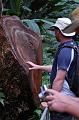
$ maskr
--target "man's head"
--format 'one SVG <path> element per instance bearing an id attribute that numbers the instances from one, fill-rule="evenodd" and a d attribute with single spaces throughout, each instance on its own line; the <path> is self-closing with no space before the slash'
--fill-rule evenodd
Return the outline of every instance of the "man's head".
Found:
<path id="1" fill-rule="evenodd" d="M 57 38 L 59 39 L 60 35 L 60 33 L 65 37 L 73 37 L 75 34 L 75 32 L 70 33 L 66 33 L 62 31 L 72 23 L 70 19 L 68 18 L 58 18 L 56 22 L 50 29 L 52 30 L 53 27 L 55 31 L 55 33 Z"/>

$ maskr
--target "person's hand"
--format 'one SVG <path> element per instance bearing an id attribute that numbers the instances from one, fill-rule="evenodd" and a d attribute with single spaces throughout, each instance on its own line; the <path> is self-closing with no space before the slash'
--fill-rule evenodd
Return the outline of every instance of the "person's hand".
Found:
<path id="1" fill-rule="evenodd" d="M 30 70 L 36 70 L 40 68 L 40 65 L 34 64 L 33 62 L 29 61 L 26 63 L 31 66 L 29 69 Z"/>
<path id="2" fill-rule="evenodd" d="M 67 96 L 65 96 L 60 93 L 56 91 L 51 89 L 47 89 L 47 91 L 46 92 L 50 95 L 46 96 L 46 99 L 49 110 L 53 111 L 64 112 L 65 112 L 66 108 L 66 102 L 69 100 Z"/>
<path id="3" fill-rule="evenodd" d="M 47 102 L 41 102 L 40 107 L 43 111 L 47 106 L 48 108 Z"/>

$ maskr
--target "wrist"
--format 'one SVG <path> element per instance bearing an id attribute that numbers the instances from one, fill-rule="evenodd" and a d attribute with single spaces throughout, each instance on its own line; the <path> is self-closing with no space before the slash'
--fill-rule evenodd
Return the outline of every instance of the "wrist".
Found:
<path id="1" fill-rule="evenodd" d="M 73 104 L 70 97 L 66 97 L 65 104 L 65 112 L 70 113 L 71 109 L 71 105 Z M 72 102 L 69 102 L 70 101 Z"/>

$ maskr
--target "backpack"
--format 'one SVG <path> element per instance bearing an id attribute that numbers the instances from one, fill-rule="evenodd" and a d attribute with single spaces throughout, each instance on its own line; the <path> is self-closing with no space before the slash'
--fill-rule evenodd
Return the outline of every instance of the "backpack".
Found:
<path id="1" fill-rule="evenodd" d="M 73 91 L 76 96 L 79 97 L 79 46 L 77 44 L 76 46 L 70 45 L 67 46 L 66 44 L 64 47 L 64 44 L 61 48 L 61 49 L 65 47 L 69 48 L 73 48 L 75 50 L 77 57 L 75 65 L 76 65 L 75 68 L 76 66 L 76 71 L 75 72 L 71 78 L 71 81 L 70 79 L 71 83 L 69 85 L 71 91 Z"/>

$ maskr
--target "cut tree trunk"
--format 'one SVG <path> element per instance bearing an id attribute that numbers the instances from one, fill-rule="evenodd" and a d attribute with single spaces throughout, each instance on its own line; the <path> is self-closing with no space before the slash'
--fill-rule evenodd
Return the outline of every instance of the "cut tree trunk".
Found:
<path id="1" fill-rule="evenodd" d="M 2 88 L 5 95 L 4 107 L 0 107 L 0 111 L 2 111 L 2 113 L 0 116 L 0 120 L 29 120 L 32 118 L 33 112 L 38 105 L 39 105 L 39 101 L 38 94 L 40 89 L 41 81 L 41 71 L 29 71 L 29 66 L 25 63 L 29 60 L 37 64 L 42 64 L 42 43 L 40 35 L 37 33 L 36 33 L 27 27 L 24 26 L 18 17 L 14 16 L 3 16 L 0 20 L 0 88 Z M 0 106 L 2 106 L 1 104 Z"/>

